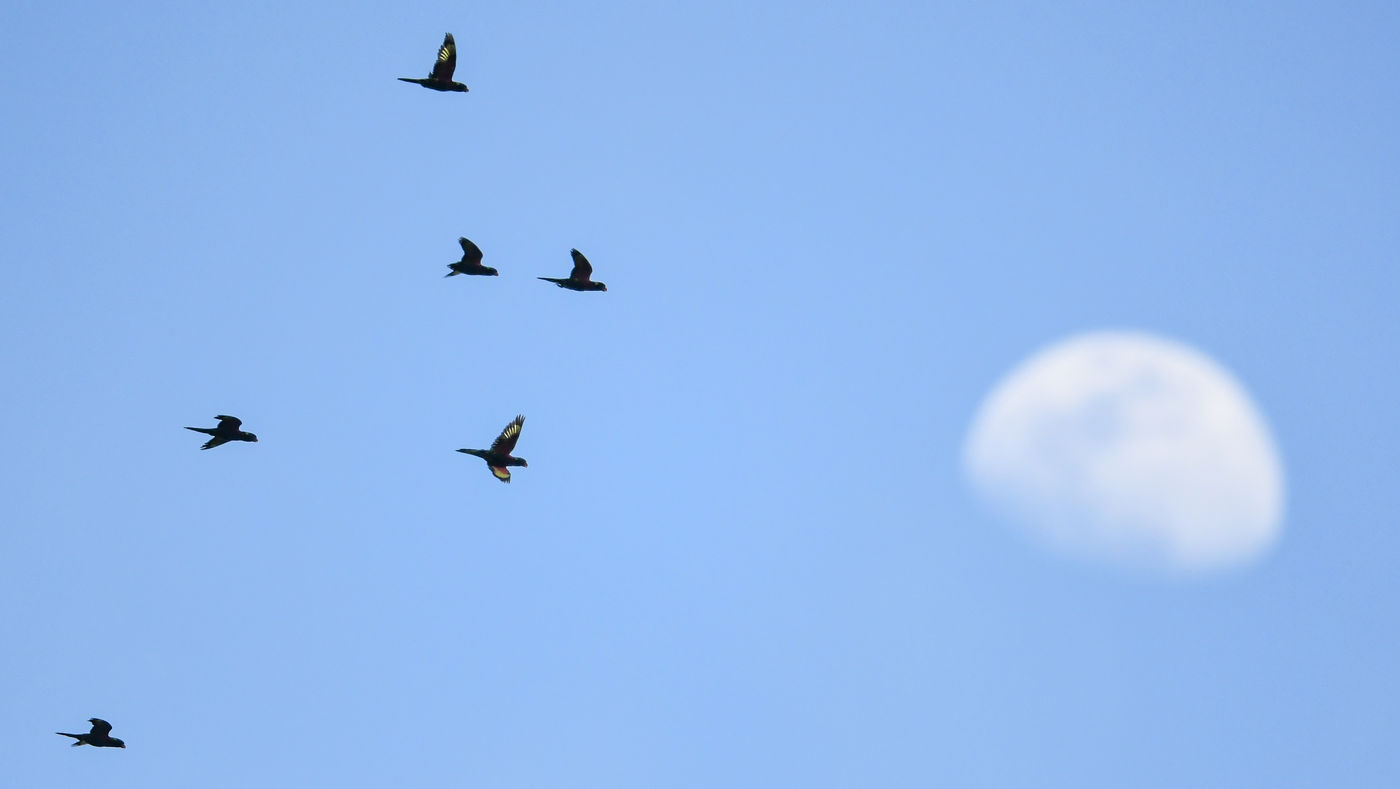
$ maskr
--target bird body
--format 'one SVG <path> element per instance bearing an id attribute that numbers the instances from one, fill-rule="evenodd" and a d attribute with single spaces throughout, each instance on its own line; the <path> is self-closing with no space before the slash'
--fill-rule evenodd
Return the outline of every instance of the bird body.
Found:
<path id="1" fill-rule="evenodd" d="M 523 426 L 524 416 L 520 415 L 507 425 L 488 450 L 460 448 L 456 451 L 484 459 L 494 476 L 502 482 L 509 483 L 511 479 L 510 466 L 527 467 L 528 463 L 525 459 L 512 456 L 511 453 L 514 449 Z"/>
<path id="2" fill-rule="evenodd" d="M 397 78 L 402 81 L 418 84 L 424 87 L 443 92 L 468 92 L 468 88 L 465 84 L 453 81 L 457 53 L 454 39 L 451 33 L 447 33 L 442 44 L 439 49 L 437 58 L 427 78 Z"/>
<path id="3" fill-rule="evenodd" d="M 126 748 L 123 740 L 109 736 L 113 725 L 101 719 L 93 718 L 88 720 L 92 725 L 90 732 L 82 734 L 76 734 L 59 732 L 55 733 L 76 739 L 72 746 L 74 747 L 86 744 L 96 747 L 109 747 Z"/>
<path id="4" fill-rule="evenodd" d="M 448 264 L 450 272 L 445 276 L 449 277 L 460 274 L 468 275 L 497 276 L 499 272 L 494 268 L 481 265 L 484 256 L 481 250 L 475 243 L 464 237 L 459 237 L 459 243 L 463 250 L 463 256 L 459 262 Z"/>
<path id="5" fill-rule="evenodd" d="M 592 281 L 592 266 L 585 256 L 576 249 L 571 249 L 574 266 L 568 278 L 537 277 L 538 279 L 554 283 L 560 287 L 576 291 L 606 291 L 607 287 L 604 283 Z"/>
<path id="6" fill-rule="evenodd" d="M 186 427 L 185 429 L 213 436 L 213 437 L 200 448 L 203 450 L 210 449 L 231 441 L 257 442 L 258 438 L 255 434 L 241 430 L 241 420 L 235 417 L 226 415 L 218 415 L 214 418 L 220 420 L 215 428 Z"/>

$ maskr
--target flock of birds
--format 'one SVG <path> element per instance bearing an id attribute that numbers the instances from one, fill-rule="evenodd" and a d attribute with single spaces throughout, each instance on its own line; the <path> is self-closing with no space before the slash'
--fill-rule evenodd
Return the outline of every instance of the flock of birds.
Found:
<path id="1" fill-rule="evenodd" d="M 502 431 L 487 450 L 463 448 L 456 451 L 482 458 L 494 476 L 501 481 L 509 483 L 511 479 L 510 467 L 528 467 L 527 460 L 512 455 L 521 432 L 525 417 L 519 414 Z M 447 33 L 427 78 L 397 78 L 440 92 L 469 92 L 467 85 L 453 80 L 457 55 L 455 42 L 451 33 Z M 231 415 L 216 415 L 218 422 L 213 428 L 191 427 L 185 428 L 211 437 L 200 448 L 208 450 L 233 441 L 258 442 L 257 434 L 242 430 L 242 420 Z M 573 268 L 567 278 L 537 277 L 560 287 L 575 291 L 607 291 L 606 284 L 592 280 L 592 265 L 578 249 L 571 249 Z M 498 276 L 498 271 L 494 268 L 483 265 L 484 254 L 477 245 L 465 237 L 459 237 L 463 253 L 459 261 L 448 264 L 450 270 L 446 277 L 461 275 Z M 99 747 L 126 748 L 124 741 L 110 736 L 112 725 L 101 718 L 90 718 L 91 730 L 85 734 L 55 732 L 59 735 L 74 738 L 73 746 L 88 745 Z"/>
<path id="2" fill-rule="evenodd" d="M 524 416 L 517 416 L 501 433 L 487 450 L 463 448 L 456 451 L 483 458 L 494 476 L 503 482 L 510 483 L 510 466 L 528 466 L 525 460 L 511 455 L 523 426 Z M 447 33 L 427 78 L 397 78 L 442 92 L 469 92 L 467 85 L 453 80 L 457 55 L 455 41 L 451 33 Z M 566 289 L 576 291 L 607 291 L 606 284 L 592 280 L 593 266 L 578 249 L 571 249 L 573 267 L 567 278 L 536 277 Z M 186 429 L 212 436 L 200 449 L 210 449 L 232 441 L 258 442 L 257 435 L 241 430 L 242 420 L 230 415 L 217 415 L 218 424 L 212 428 L 187 427 Z M 448 264 L 450 270 L 446 277 L 459 275 L 498 276 L 498 270 L 483 264 L 484 254 L 479 246 L 466 237 L 458 237 L 463 252 L 461 260 Z"/>
<path id="3" fill-rule="evenodd" d="M 583 254 L 576 249 L 572 249 L 571 254 L 574 265 L 568 278 L 537 277 L 538 279 L 554 283 L 562 288 L 578 291 L 607 291 L 605 283 L 592 280 L 592 265 Z M 484 254 L 476 244 L 465 237 L 459 237 L 459 243 L 463 250 L 463 256 L 458 262 L 447 264 L 450 270 L 446 277 L 458 275 L 498 276 L 498 271 L 494 268 L 483 265 Z"/>

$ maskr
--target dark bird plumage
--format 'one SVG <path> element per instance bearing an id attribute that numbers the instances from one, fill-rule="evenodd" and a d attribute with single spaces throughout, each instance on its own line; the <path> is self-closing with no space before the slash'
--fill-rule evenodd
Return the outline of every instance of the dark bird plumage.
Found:
<path id="1" fill-rule="evenodd" d="M 213 437 L 200 448 L 203 450 L 210 449 L 231 441 L 257 442 L 258 438 L 255 434 L 241 430 L 241 420 L 235 417 L 226 415 L 218 415 L 214 418 L 219 420 L 218 424 L 213 428 L 186 427 L 185 429 L 213 436 Z"/>
<path id="2" fill-rule="evenodd" d="M 498 271 L 494 268 L 482 265 L 483 252 L 477 245 L 465 237 L 459 237 L 459 243 L 464 251 L 461 261 L 449 264 L 450 272 L 445 276 L 449 277 L 460 274 L 469 275 L 498 276 Z"/>
<path id="3" fill-rule="evenodd" d="M 574 263 L 570 276 L 566 279 L 560 278 L 538 277 L 538 279 L 554 283 L 560 287 L 576 291 L 607 291 L 605 283 L 591 281 L 592 267 L 589 261 L 576 249 L 572 249 L 571 253 Z"/>
<path id="4" fill-rule="evenodd" d="M 446 92 L 468 92 L 468 87 L 464 84 L 452 80 L 456 65 L 457 53 L 454 39 L 451 33 L 447 33 L 440 48 L 436 59 L 427 78 L 398 78 L 399 80 L 418 84 L 426 88 Z"/>
<path id="5" fill-rule="evenodd" d="M 483 458 L 495 477 L 505 483 L 510 483 L 511 475 L 508 467 L 513 466 L 527 467 L 528 463 L 525 459 L 512 456 L 511 453 L 514 449 L 523 426 L 524 416 L 520 415 L 504 428 L 488 450 L 470 449 L 460 449 L 456 451 Z"/>
<path id="6" fill-rule="evenodd" d="M 92 724 L 90 732 L 83 734 L 77 734 L 58 732 L 56 734 L 73 738 L 77 740 L 71 745 L 75 747 L 86 744 L 98 747 L 110 747 L 125 748 L 124 741 L 110 736 L 112 725 L 104 720 L 96 718 L 92 718 L 88 721 Z"/>

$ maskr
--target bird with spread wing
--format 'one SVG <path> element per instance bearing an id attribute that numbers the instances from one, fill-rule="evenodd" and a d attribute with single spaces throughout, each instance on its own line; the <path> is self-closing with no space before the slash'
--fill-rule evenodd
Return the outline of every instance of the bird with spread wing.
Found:
<path id="1" fill-rule="evenodd" d="M 448 265 L 450 272 L 445 276 L 449 277 L 460 274 L 467 275 L 494 276 L 498 275 L 497 269 L 482 265 L 484 255 L 481 249 L 474 243 L 465 237 L 459 237 L 459 243 L 463 250 L 463 255 L 460 261 Z"/>
<path id="2" fill-rule="evenodd" d="M 397 78 L 401 81 L 415 83 L 427 88 L 443 92 L 468 92 L 468 87 L 464 84 L 453 80 L 457 56 L 456 46 L 452 33 L 447 33 L 442 44 L 439 49 L 437 57 L 427 78 Z"/>
<path id="3" fill-rule="evenodd" d="M 528 467 L 526 459 L 512 456 L 511 453 L 515 447 L 523 426 L 524 416 L 520 415 L 507 425 L 492 444 L 489 450 L 471 449 L 458 449 L 459 452 L 479 457 L 485 460 L 493 475 L 502 482 L 509 483 L 511 479 L 510 466 Z"/>
<path id="4" fill-rule="evenodd" d="M 204 450 L 210 449 L 231 441 L 257 442 L 258 438 L 255 434 L 241 430 L 242 423 L 240 419 L 227 415 L 218 415 L 214 418 L 219 420 L 218 424 L 213 428 L 186 427 L 185 429 L 206 434 L 213 437 L 200 448 Z"/>
<path id="5" fill-rule="evenodd" d="M 592 281 L 592 266 L 585 256 L 576 249 L 572 249 L 571 254 L 574 264 L 570 276 L 566 278 L 537 277 L 538 279 L 554 283 L 560 287 L 576 291 L 606 291 L 607 287 L 604 283 Z"/>
<path id="6" fill-rule="evenodd" d="M 110 747 L 125 748 L 124 740 L 109 736 L 113 726 L 104 720 L 96 718 L 92 718 L 88 721 L 92 724 L 90 732 L 82 734 L 76 734 L 59 732 L 55 734 L 75 738 L 74 747 L 86 744 L 98 747 Z"/>

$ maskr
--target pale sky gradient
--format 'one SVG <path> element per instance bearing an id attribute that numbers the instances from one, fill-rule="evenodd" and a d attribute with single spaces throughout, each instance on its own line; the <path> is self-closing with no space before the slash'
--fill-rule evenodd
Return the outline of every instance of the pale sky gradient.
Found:
<path id="1" fill-rule="evenodd" d="M 673 3 L 7 3 L 0 7 L 5 285 L 0 290 L 5 439 L 0 445 L 0 622 L 4 622 L 1 785 L 29 788 L 457 787 L 972 787 L 1395 786 L 1400 532 L 1398 322 L 1400 8 L 1392 3 Z M 1239 379 L 1265 415 L 1288 465 L 1287 531 L 1269 554 L 1248 568 L 1185 582 L 1140 577 L 1054 557 L 1001 526 L 965 489 L 960 450 L 979 402 L 1016 363 L 1052 341 L 1105 327 L 1130 327 L 1201 348 Z M 518 450 L 531 464 L 505 486 L 455 448 L 484 445 L 518 412 L 528 416 Z M 424 74 L 445 31 L 455 33 L 467 95 L 435 93 L 395 79 Z M 569 293 L 534 278 L 566 270 L 571 246 L 586 252 L 608 293 Z M 262 440 L 201 453 L 194 426 L 234 413 Z M 69 748 L 60 736 L 93 715 L 112 721 L 126 751 Z M 460 234 L 474 239 L 501 277 L 443 279 Z"/>

